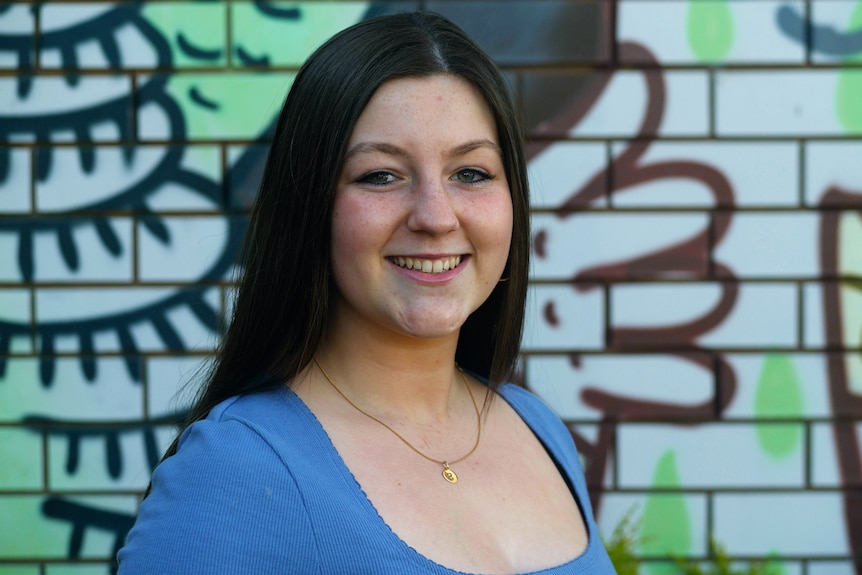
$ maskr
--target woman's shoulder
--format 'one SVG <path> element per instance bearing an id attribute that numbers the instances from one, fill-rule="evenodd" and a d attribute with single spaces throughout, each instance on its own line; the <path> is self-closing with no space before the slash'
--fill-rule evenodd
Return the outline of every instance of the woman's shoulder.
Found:
<path id="1" fill-rule="evenodd" d="M 551 406 L 533 392 L 523 387 L 510 383 L 503 383 L 496 390 L 499 395 L 523 417 L 528 416 L 533 419 L 548 423 L 561 423 L 561 420 Z"/>
<path id="2" fill-rule="evenodd" d="M 285 455 L 273 442 L 271 422 L 284 407 L 277 403 L 282 394 L 266 392 L 228 399 L 212 410 L 208 417 L 191 425 L 184 431 L 176 454 L 163 461 L 153 473 L 151 492 L 141 505 L 137 521 L 120 556 L 121 573 L 204 573 L 259 572 L 287 559 L 272 550 L 268 536 L 293 538 L 302 541 L 312 529 L 292 472 L 284 463 Z M 315 546 L 308 540 L 308 559 L 314 561 Z M 161 550 L 156 560 L 152 554 L 155 549 Z M 254 538 L 246 537 L 251 532 L 257 533 Z"/>
<path id="3" fill-rule="evenodd" d="M 577 453 L 571 433 L 569 429 L 552 407 L 541 398 L 526 388 L 509 383 L 504 383 L 497 388 L 497 392 L 539 438 L 558 458 L 567 460 L 571 457 L 573 465 L 577 459 Z"/>

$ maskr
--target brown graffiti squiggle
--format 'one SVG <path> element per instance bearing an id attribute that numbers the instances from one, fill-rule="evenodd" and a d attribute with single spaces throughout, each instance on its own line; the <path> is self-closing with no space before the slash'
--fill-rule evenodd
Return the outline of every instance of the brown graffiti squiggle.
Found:
<path id="1" fill-rule="evenodd" d="M 635 420 L 673 417 L 676 421 L 700 421 L 719 417 L 736 393 L 737 382 L 734 370 L 721 354 L 698 353 L 697 338 L 713 329 L 727 318 L 737 301 L 739 289 L 731 269 L 710 261 L 711 248 L 721 242 L 729 229 L 730 217 L 713 218 L 709 227 L 696 235 L 664 249 L 627 260 L 584 270 L 572 278 L 575 289 L 586 291 L 600 287 L 597 282 L 630 277 L 663 278 L 683 272 L 695 277 L 713 274 L 723 277 L 720 300 L 702 316 L 686 323 L 658 328 L 639 329 L 623 327 L 610 329 L 610 349 L 656 348 L 670 345 L 686 347 L 687 351 L 670 353 L 717 375 L 714 397 L 700 404 L 684 406 L 655 401 L 639 400 L 612 394 L 595 387 L 586 387 L 581 394 L 581 401 L 603 413 L 597 440 L 593 444 L 572 429 L 572 434 L 578 447 L 588 458 L 587 481 L 591 488 L 591 501 L 595 511 L 599 512 L 601 492 L 610 452 L 615 444 L 615 422 L 621 419 Z M 565 218 L 602 196 L 605 185 L 609 181 L 611 194 L 618 194 L 641 183 L 672 177 L 702 182 L 711 193 L 716 207 L 731 207 L 735 204 L 732 186 L 724 175 L 712 166 L 692 161 L 662 162 L 639 166 L 640 160 L 657 134 L 663 119 L 666 103 L 665 79 L 655 57 L 645 47 L 631 43 L 620 45 L 620 53 L 625 58 L 645 63 L 648 68 L 643 71 L 648 93 L 647 107 L 637 134 L 609 167 L 596 174 L 555 210 L 558 217 Z M 536 133 L 540 136 L 566 131 L 582 119 L 595 103 L 610 81 L 610 74 L 598 74 L 584 96 L 552 120 L 541 125 Z M 547 141 L 535 141 L 528 148 L 528 157 L 534 158 L 551 144 Z M 536 238 L 537 255 L 544 255 L 544 238 L 540 230 Z"/>
<path id="2" fill-rule="evenodd" d="M 843 355 L 839 350 L 827 356 L 830 404 L 834 419 L 832 429 L 837 451 L 840 474 L 845 487 L 842 491 L 845 519 L 848 531 L 848 539 L 854 558 L 854 564 L 857 575 L 862 575 L 862 493 L 849 487 L 862 485 L 862 451 L 852 418 L 858 418 L 862 412 L 862 396 L 851 391 L 849 377 Z M 842 347 L 843 333 L 843 313 L 840 292 L 841 288 L 839 262 L 839 239 L 841 211 L 833 210 L 822 210 L 820 220 L 820 246 L 821 270 L 824 277 L 836 280 L 822 283 L 824 318 L 827 343 L 830 347 Z M 821 208 L 829 206 L 859 207 L 862 202 L 862 196 L 832 186 L 825 193 L 820 203 Z"/>

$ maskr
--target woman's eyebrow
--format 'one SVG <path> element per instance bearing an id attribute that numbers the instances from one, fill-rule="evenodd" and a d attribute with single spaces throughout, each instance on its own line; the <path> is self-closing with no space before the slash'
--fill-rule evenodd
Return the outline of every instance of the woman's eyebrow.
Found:
<path id="1" fill-rule="evenodd" d="M 380 152 L 389 155 L 409 157 L 409 154 L 404 150 L 397 146 L 383 142 L 361 142 L 348 150 L 345 156 L 345 160 L 348 160 L 354 156 L 366 153 Z"/>
<path id="2" fill-rule="evenodd" d="M 409 157 L 410 155 L 407 151 L 395 145 L 383 142 L 360 142 L 348 150 L 345 156 L 345 161 L 359 154 L 378 152 L 394 156 Z M 498 144 L 488 139 L 481 139 L 464 143 L 453 147 L 447 154 L 448 157 L 458 157 L 480 148 L 489 148 L 496 152 L 502 156 L 502 150 Z"/>
<path id="3" fill-rule="evenodd" d="M 487 139 L 481 139 L 479 140 L 471 141 L 457 146 L 450 150 L 449 155 L 451 157 L 455 157 L 463 155 L 480 148 L 489 148 L 496 152 L 502 156 L 502 148 L 496 143 Z"/>

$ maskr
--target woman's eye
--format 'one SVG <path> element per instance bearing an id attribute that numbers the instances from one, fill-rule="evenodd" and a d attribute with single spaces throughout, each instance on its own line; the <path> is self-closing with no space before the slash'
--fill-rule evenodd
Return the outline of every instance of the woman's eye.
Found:
<path id="1" fill-rule="evenodd" d="M 489 174 L 483 171 L 473 168 L 468 168 L 466 169 L 462 169 L 455 173 L 454 177 L 458 182 L 468 184 L 475 184 L 491 178 Z"/>
<path id="2" fill-rule="evenodd" d="M 359 182 L 374 185 L 381 186 L 389 184 L 395 181 L 396 179 L 394 175 L 388 172 L 382 171 L 375 171 L 360 177 Z"/>

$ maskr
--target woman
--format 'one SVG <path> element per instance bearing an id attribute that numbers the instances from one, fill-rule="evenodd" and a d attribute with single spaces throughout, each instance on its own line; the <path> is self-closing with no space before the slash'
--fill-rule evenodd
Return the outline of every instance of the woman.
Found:
<path id="1" fill-rule="evenodd" d="M 434 14 L 414 13 L 372 19 L 341 32 L 316 51 L 298 73 L 282 110 L 247 238 L 245 265 L 232 321 L 191 421 L 153 475 L 152 487 L 120 556 L 120 573 L 614 573 L 598 537 L 573 443 L 563 424 L 532 394 L 501 382 L 516 360 L 523 321 L 529 252 L 528 189 L 518 123 L 502 76 L 488 57 L 452 23 Z"/>

